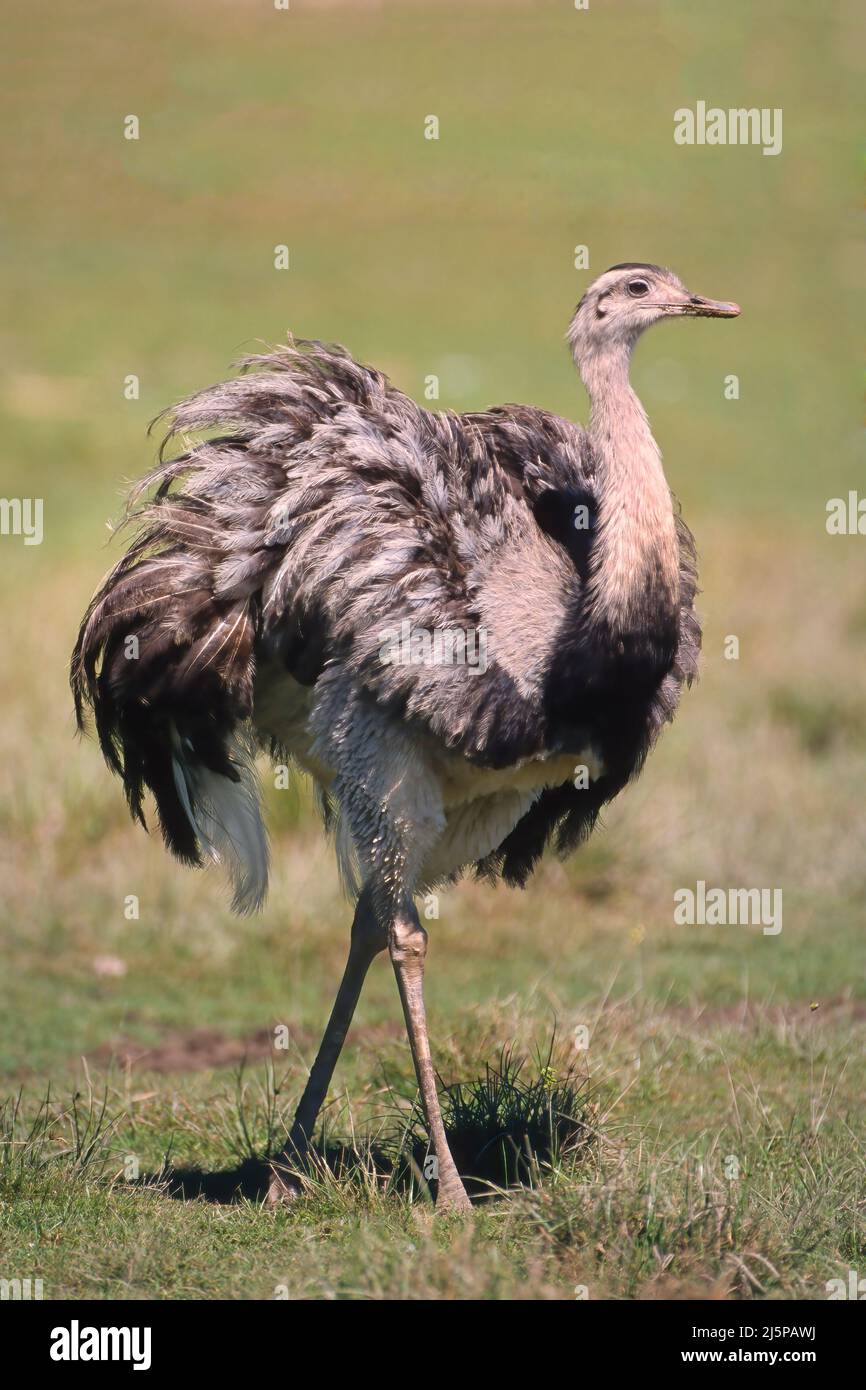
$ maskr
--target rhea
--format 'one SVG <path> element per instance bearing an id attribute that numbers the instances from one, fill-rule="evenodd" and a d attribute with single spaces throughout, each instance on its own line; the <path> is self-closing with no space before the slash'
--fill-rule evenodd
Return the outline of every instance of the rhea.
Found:
<path id="1" fill-rule="evenodd" d="M 433 1154 L 437 1207 L 468 1209 L 468 1197 L 449 1150 L 437 1094 L 422 991 L 428 941 L 414 899 L 469 872 L 522 887 L 547 848 L 566 855 L 590 833 L 602 808 L 633 778 L 698 668 L 695 547 L 669 489 L 645 412 L 628 381 L 631 353 L 644 329 L 665 318 L 737 316 L 738 306 L 692 295 L 673 272 L 652 264 L 615 265 L 591 284 L 574 313 L 567 337 L 591 403 L 589 429 L 538 408 L 508 405 L 477 413 L 428 412 L 340 348 L 302 340 L 246 360 L 241 374 L 176 406 L 158 464 L 132 493 L 136 538 L 98 590 L 81 625 L 71 675 L 80 726 L 90 707 L 107 762 L 122 778 L 132 814 L 143 822 L 143 795 L 151 790 L 167 846 L 188 864 L 221 859 L 230 869 L 238 911 L 259 907 L 267 887 L 268 851 L 253 760 L 258 748 L 276 750 L 313 779 L 354 912 L 346 971 L 282 1154 L 272 1160 L 271 1198 L 292 1197 L 369 967 L 387 949 L 395 972 Z"/>

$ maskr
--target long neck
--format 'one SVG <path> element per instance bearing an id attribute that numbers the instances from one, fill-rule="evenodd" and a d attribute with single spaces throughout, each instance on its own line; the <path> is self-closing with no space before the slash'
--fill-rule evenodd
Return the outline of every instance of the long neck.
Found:
<path id="1" fill-rule="evenodd" d="M 587 589 L 589 620 L 615 637 L 636 638 L 669 628 L 677 613 L 679 588 L 679 550 L 670 491 L 664 475 L 660 453 L 651 432 L 645 412 L 628 379 L 630 350 L 622 345 L 615 354 L 592 356 L 580 362 L 580 370 L 591 401 L 590 436 L 597 461 L 598 519 Z"/>

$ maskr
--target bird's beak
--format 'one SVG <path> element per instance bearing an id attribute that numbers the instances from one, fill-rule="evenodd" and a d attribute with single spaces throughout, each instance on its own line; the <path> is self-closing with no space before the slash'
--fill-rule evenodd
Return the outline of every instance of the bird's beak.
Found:
<path id="1" fill-rule="evenodd" d="M 733 302 L 719 301 L 698 296 L 691 296 L 681 307 L 681 313 L 692 316 L 727 317 L 737 317 L 741 311 L 739 305 Z"/>

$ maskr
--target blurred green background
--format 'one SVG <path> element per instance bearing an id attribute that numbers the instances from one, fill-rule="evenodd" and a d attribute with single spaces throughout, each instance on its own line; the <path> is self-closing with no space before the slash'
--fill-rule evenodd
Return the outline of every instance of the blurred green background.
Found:
<path id="1" fill-rule="evenodd" d="M 422 402 L 426 376 L 440 377 L 440 406 L 464 409 L 521 400 L 584 419 L 586 404 L 562 337 L 587 282 L 615 261 L 646 260 L 672 265 L 694 292 L 739 301 L 738 322 L 665 324 L 641 343 L 632 372 L 702 555 L 705 672 L 638 784 L 610 811 L 607 830 L 567 867 L 548 865 L 525 895 L 466 885 L 443 899 L 429 988 L 435 1028 L 457 1059 L 472 1057 L 472 1039 L 543 1034 L 553 1015 L 580 1020 L 603 996 L 696 1010 L 699 1065 L 670 1082 L 644 1076 L 629 1098 L 636 1117 L 668 1106 L 688 1132 L 708 1091 L 705 1046 L 751 1000 L 780 1011 L 782 1033 L 741 1039 L 747 1063 L 794 1106 L 808 1103 L 807 1054 L 784 1033 L 794 1015 L 846 1057 L 862 1051 L 866 904 L 866 540 L 826 535 L 825 504 L 862 481 L 860 406 L 864 274 L 859 189 L 865 11 L 854 1 L 593 0 L 587 12 L 564 0 L 541 3 L 293 3 L 286 13 L 267 0 L 41 3 L 7 13 L 0 101 L 3 164 L 0 496 L 44 498 L 44 544 L 0 537 L 4 606 L 0 659 L 4 974 L 0 996 L 0 1071 L 11 1078 L 43 1078 L 130 1037 L 148 1045 L 210 1026 L 234 1038 L 287 1017 L 312 1046 L 341 963 L 347 920 L 328 849 L 300 797 L 268 791 L 275 866 L 273 895 L 260 922 L 232 923 L 219 879 L 188 874 L 132 826 L 94 747 L 74 744 L 65 670 L 80 614 L 118 547 L 105 548 L 105 521 L 119 514 L 123 484 L 149 467 L 156 447 L 145 426 L 161 408 L 226 374 L 233 359 L 287 333 L 340 341 Z M 784 889 L 785 928 L 773 939 L 742 928 L 674 928 L 671 894 L 694 881 Z M 680 147 L 672 140 L 675 109 L 707 105 L 783 109 L 783 152 L 771 158 L 756 147 Z M 370 982 L 366 1021 L 395 1020 L 394 986 L 383 969 Z M 350 1050 L 347 1074 L 372 1087 L 371 1057 Z M 728 1091 L 721 1083 L 702 1125 L 722 1124 Z M 140 921 L 123 917 L 126 894 L 141 896 Z M 140 139 L 123 139 L 124 117 L 139 118 Z M 574 269 L 575 246 L 589 247 L 589 271 Z M 289 246 L 290 269 L 274 269 L 276 245 Z M 424 139 L 426 116 L 439 117 L 439 141 Z M 739 661 L 723 657 L 729 634 L 740 638 Z M 739 377 L 739 400 L 724 399 L 727 375 Z M 124 399 L 128 375 L 140 378 L 140 399 Z"/>
<path id="2" fill-rule="evenodd" d="M 224 373 L 234 353 L 287 331 L 342 341 L 419 397 L 426 374 L 439 368 L 443 405 L 466 408 L 501 400 L 527 400 L 572 415 L 582 407 L 561 335 L 589 277 L 573 267 L 573 246 L 589 246 L 591 274 L 625 258 L 673 265 L 696 292 L 738 298 L 745 316 L 735 328 L 670 329 L 639 354 L 636 376 L 670 459 L 671 476 L 687 507 L 820 522 L 824 498 L 854 482 L 861 270 L 855 139 L 863 9 L 852 3 L 701 4 L 612 0 L 578 12 L 566 1 L 531 4 L 294 4 L 284 13 L 265 0 L 139 5 L 87 2 L 73 7 L 21 6 L 7 35 L 7 73 L 3 85 L 6 438 L 11 479 L 45 490 L 54 541 L 113 511 L 118 472 L 137 473 L 149 457 L 142 426 L 164 404 Z M 702 99 L 709 105 L 783 108 L 785 146 L 777 158 L 752 147 L 681 147 L 673 142 L 673 111 Z M 729 371 L 741 376 L 740 403 L 724 402 L 719 379 Z M 121 383 L 129 371 L 141 375 L 141 402 L 125 403 Z M 273 270 L 273 246 L 290 246 L 291 270 Z M 141 120 L 139 141 L 121 138 L 130 112 Z M 426 114 L 440 120 L 439 141 L 423 139 Z"/>

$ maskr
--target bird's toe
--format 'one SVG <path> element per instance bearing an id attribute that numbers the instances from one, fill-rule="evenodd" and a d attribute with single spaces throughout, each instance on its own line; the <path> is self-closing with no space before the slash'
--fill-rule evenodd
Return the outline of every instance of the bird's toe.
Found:
<path id="1" fill-rule="evenodd" d="M 301 1181 L 297 1175 L 274 1165 L 271 1170 L 271 1175 L 266 1200 L 268 1207 L 277 1208 L 292 1202 L 302 1194 L 302 1186 Z"/>

